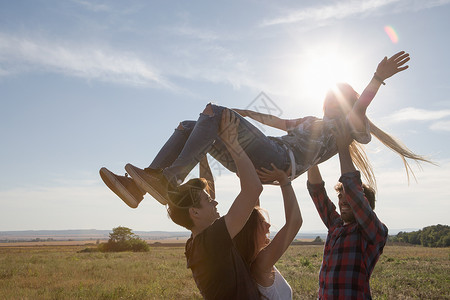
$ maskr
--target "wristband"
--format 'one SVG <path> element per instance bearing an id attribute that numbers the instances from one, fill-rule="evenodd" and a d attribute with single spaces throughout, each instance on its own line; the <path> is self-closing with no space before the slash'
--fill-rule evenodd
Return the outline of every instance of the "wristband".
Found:
<path id="1" fill-rule="evenodd" d="M 381 84 L 386 85 L 386 84 L 376 73 L 375 71 L 373 78 L 381 83 Z"/>

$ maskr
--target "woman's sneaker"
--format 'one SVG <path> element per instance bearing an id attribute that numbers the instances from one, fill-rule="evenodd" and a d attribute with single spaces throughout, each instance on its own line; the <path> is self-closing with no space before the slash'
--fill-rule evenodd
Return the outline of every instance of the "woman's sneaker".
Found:
<path id="1" fill-rule="evenodd" d="M 141 190 L 135 182 L 130 177 L 117 175 L 113 173 L 106 168 L 102 167 L 99 172 L 102 179 L 105 184 L 131 208 L 136 208 L 143 199 L 144 197 L 145 191 Z"/>
<path id="2" fill-rule="evenodd" d="M 125 169 L 128 173 L 133 179 L 139 187 L 141 189 L 147 192 L 159 202 L 164 205 L 168 204 L 168 188 L 169 184 L 167 180 L 163 174 L 162 175 L 162 170 L 158 170 L 146 168 L 147 169 L 141 169 L 130 164 L 125 165 Z"/>

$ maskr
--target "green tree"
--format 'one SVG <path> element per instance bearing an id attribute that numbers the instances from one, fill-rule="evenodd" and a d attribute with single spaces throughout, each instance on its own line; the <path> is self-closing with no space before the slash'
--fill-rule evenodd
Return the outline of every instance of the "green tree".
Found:
<path id="1" fill-rule="evenodd" d="M 130 228 L 119 226 L 120 227 L 113 228 L 113 232 L 109 234 L 109 239 L 107 243 L 102 244 L 98 245 L 99 251 L 106 252 L 118 252 L 125 251 L 144 252 L 149 251 L 149 247 L 147 243 L 132 232 Z"/>
<path id="2" fill-rule="evenodd" d="M 323 243 L 323 240 L 319 237 L 321 236 L 318 236 L 312 241 L 315 242 Z"/>
<path id="3" fill-rule="evenodd" d="M 118 226 L 120 227 L 113 228 L 113 232 L 109 234 L 110 239 L 109 240 L 109 241 L 116 242 L 123 242 L 135 238 L 136 236 L 132 231 L 132 229 L 126 227 Z"/>

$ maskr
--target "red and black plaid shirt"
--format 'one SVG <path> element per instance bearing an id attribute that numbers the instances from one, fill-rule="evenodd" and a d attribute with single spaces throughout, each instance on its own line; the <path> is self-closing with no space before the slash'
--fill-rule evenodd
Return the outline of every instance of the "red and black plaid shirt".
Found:
<path id="1" fill-rule="evenodd" d="M 344 225 L 335 205 L 331 202 L 326 193 L 323 182 L 319 184 L 307 184 L 309 192 L 324 223 L 328 229 L 328 234 L 324 249 L 323 259 L 319 277 L 319 299 L 371 299 L 369 280 L 375 265 L 384 248 L 388 234 L 388 229 L 377 217 L 363 193 L 359 171 L 343 174 L 339 180 L 343 185 L 345 192 L 346 198 L 354 213 L 356 221 L 350 224 Z"/>

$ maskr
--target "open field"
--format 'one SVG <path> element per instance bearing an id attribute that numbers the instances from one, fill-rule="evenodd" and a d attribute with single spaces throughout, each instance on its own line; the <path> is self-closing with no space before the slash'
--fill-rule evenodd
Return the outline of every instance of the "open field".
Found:
<path id="1" fill-rule="evenodd" d="M 190 272 L 186 267 L 183 247 L 151 247 L 150 252 L 144 253 L 76 253 L 87 246 L 39 246 L 27 247 L 0 247 L 0 299 L 201 299 Z M 376 267 L 371 280 L 373 299 L 450 299 L 450 248 L 429 248 L 406 246 L 387 246 Z M 321 263 L 322 245 L 312 246 L 291 246 L 279 262 L 277 266 L 294 290 L 294 299 L 315 299 L 317 287 L 318 271 Z"/>

